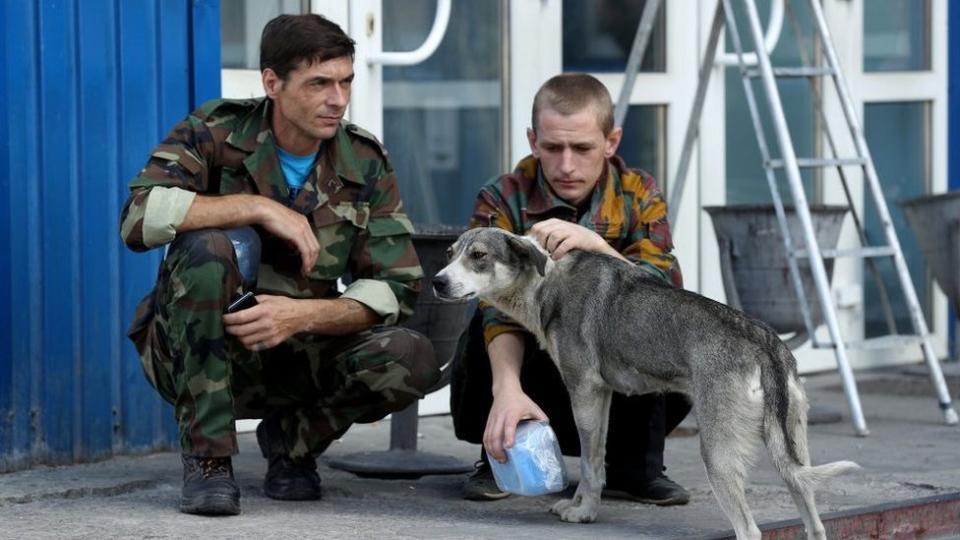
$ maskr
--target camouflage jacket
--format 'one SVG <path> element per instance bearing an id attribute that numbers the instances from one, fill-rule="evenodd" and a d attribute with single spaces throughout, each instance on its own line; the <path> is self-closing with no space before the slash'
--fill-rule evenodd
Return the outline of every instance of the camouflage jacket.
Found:
<path id="1" fill-rule="evenodd" d="M 214 100 L 206 103 L 178 124 L 152 152 L 146 166 L 130 183 L 130 194 L 121 214 L 121 237 L 133 251 L 142 251 L 171 242 L 195 195 L 249 193 L 268 197 L 306 215 L 316 234 L 321 250 L 313 270 L 307 275 L 300 274 L 300 254 L 261 228 L 262 254 L 257 291 L 299 298 L 335 298 L 337 279 L 348 275 L 351 282 L 341 297 L 353 298 L 379 313 L 389 325 L 412 313 L 423 274 L 411 240 L 412 226 L 401 204 L 396 178 L 384 148 L 373 136 L 352 124 L 343 122 L 332 139 L 325 141 L 315 165 L 296 198 L 292 200 L 277 156 L 275 139 L 270 128 L 270 103 L 264 98 L 249 100 Z"/>
<path id="2" fill-rule="evenodd" d="M 526 234 L 533 225 L 550 218 L 557 218 L 577 223 L 596 232 L 614 248 L 644 271 L 677 287 L 682 287 L 682 278 L 677 261 L 671 253 L 672 245 L 666 205 L 652 176 L 642 171 L 627 168 L 619 156 L 608 159 L 588 207 L 578 219 L 578 209 L 556 196 L 543 176 L 538 160 L 529 156 L 520 161 L 513 172 L 491 180 L 480 190 L 469 227 L 494 226 L 519 234 Z M 487 344 L 500 333 L 524 331 L 521 327 L 491 306 L 481 303 L 484 316 L 484 337 Z"/>

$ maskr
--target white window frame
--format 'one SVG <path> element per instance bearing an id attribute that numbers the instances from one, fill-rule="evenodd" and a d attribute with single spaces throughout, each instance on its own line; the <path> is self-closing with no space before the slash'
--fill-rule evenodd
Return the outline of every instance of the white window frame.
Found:
<path id="1" fill-rule="evenodd" d="M 863 128 L 865 104 L 890 102 L 925 102 L 929 108 L 930 128 L 928 149 L 931 171 L 928 187 L 933 194 L 947 190 L 947 73 L 947 0 L 930 0 L 930 65 L 927 71 L 865 72 L 863 68 L 863 20 L 864 0 L 850 0 L 845 2 L 825 1 L 823 5 L 834 43 L 850 89 L 858 117 Z M 843 334 L 847 340 L 863 339 L 863 304 L 864 277 L 863 266 L 856 261 L 838 260 L 835 268 L 834 291 L 838 302 Z M 877 367 L 923 360 L 919 347 L 910 346 L 876 352 L 857 350 L 847 351 L 853 368 Z M 947 298 L 935 285 L 931 298 L 931 320 L 926 321 L 933 332 L 932 341 L 936 354 L 941 357 L 947 354 L 949 328 Z M 826 203 L 845 204 L 846 200 L 835 172 L 831 170 L 823 179 L 823 196 Z M 804 366 L 809 369 L 831 369 L 835 366 L 832 351 L 811 351 Z M 864 209 L 864 181 L 859 171 L 848 169 L 851 190 L 861 216 Z M 829 118 L 842 118 L 842 110 L 831 87 L 824 95 Z M 843 122 L 834 122 L 843 155 L 854 155 L 847 134 L 840 131 Z M 841 246 L 853 247 L 859 244 L 852 225 L 847 224 L 841 237 Z M 891 213 L 901 211 L 891 205 Z M 911 240 L 900 237 L 901 244 Z M 890 294 L 899 295 L 899 290 L 892 290 Z"/>

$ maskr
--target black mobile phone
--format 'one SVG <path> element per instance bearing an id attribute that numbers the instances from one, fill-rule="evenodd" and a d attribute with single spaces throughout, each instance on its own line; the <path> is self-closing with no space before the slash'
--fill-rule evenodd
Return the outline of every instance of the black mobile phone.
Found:
<path id="1" fill-rule="evenodd" d="M 248 291 L 231 303 L 226 309 L 226 313 L 232 313 L 246 309 L 257 305 L 257 301 L 253 292 L 252 291 Z"/>

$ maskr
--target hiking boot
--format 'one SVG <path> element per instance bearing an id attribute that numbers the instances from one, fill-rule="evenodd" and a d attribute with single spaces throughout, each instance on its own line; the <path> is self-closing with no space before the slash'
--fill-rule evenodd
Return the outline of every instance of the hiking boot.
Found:
<path id="1" fill-rule="evenodd" d="M 264 492 L 269 498 L 292 501 L 301 500 L 317 500 L 321 498 L 321 481 L 317 471 L 316 459 L 309 455 L 299 458 L 293 458 L 289 456 L 278 435 L 267 421 L 262 421 L 256 430 L 257 440 L 262 453 L 268 460 L 268 467 L 263 486 Z"/>
<path id="2" fill-rule="evenodd" d="M 274 455 L 269 458 L 268 470 L 264 482 L 264 492 L 269 498 L 292 501 L 309 500 L 317 500 L 321 498 L 321 480 L 317 472 L 316 460 L 311 456 L 300 459 L 294 459 L 284 455 Z"/>
<path id="3" fill-rule="evenodd" d="M 691 498 L 689 492 L 666 476 L 661 475 L 647 482 L 640 482 L 630 481 L 625 476 L 617 475 L 608 477 L 607 483 L 603 491 L 603 495 L 612 498 L 617 498 L 661 506 L 682 505 L 687 504 Z"/>
<path id="4" fill-rule="evenodd" d="M 463 486 L 463 498 L 467 500 L 480 501 L 485 501 L 502 499 L 510 496 L 510 493 L 501 491 L 497 485 L 490 464 L 484 460 L 478 460 L 474 465 L 475 471 L 468 477 Z"/>
<path id="5" fill-rule="evenodd" d="M 206 515 L 240 515 L 240 490 L 234 476 L 230 457 L 205 457 L 182 455 L 184 471 L 184 480 L 179 510 L 184 513 Z"/>

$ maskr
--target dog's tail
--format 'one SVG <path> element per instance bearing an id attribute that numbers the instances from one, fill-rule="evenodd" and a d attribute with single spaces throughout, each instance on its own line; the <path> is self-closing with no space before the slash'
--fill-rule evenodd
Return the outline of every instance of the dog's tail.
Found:
<path id="1" fill-rule="evenodd" d="M 812 488 L 827 479 L 859 469 L 861 468 L 856 462 L 843 460 L 832 462 L 816 466 L 801 466 L 796 469 L 794 474 L 799 481 Z"/>
<path id="2" fill-rule="evenodd" d="M 839 461 L 811 467 L 807 442 L 807 412 L 808 406 L 806 396 L 797 376 L 795 359 L 789 349 L 778 339 L 772 345 L 769 362 L 760 368 L 765 401 L 764 424 L 764 436 L 773 462 L 785 480 L 793 480 L 811 488 L 824 479 L 856 469 L 860 466 L 851 461 Z"/>
<path id="3" fill-rule="evenodd" d="M 767 335 L 767 357 L 759 364 L 764 405 L 764 436 L 768 448 L 777 466 L 808 465 L 806 441 L 806 413 L 807 407 L 805 394 L 797 379 L 796 361 L 789 349 L 781 342 L 771 330 Z"/>

